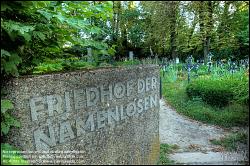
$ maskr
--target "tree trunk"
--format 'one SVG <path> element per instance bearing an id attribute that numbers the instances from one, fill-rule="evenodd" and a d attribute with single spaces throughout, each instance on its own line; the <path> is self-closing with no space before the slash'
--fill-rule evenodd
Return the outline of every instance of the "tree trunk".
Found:
<path id="1" fill-rule="evenodd" d="M 209 39 L 207 35 L 207 28 L 205 22 L 206 21 L 205 18 L 206 6 L 206 2 L 200 1 L 199 2 L 199 19 L 200 27 L 200 31 L 202 35 L 203 51 L 204 63 L 207 64 L 208 58 L 208 51 Z"/>
<path id="2" fill-rule="evenodd" d="M 225 1 L 224 8 L 221 21 L 220 20 L 220 24 L 218 28 L 218 36 L 220 41 L 227 33 L 228 31 L 227 25 L 226 27 L 226 22 L 228 17 L 229 11 L 228 12 L 229 8 L 229 7 L 231 3 L 230 1 Z"/>
<path id="3" fill-rule="evenodd" d="M 203 17 L 205 25 L 204 23 L 204 27 L 205 26 L 203 30 L 204 30 L 204 56 L 205 64 L 207 63 L 208 59 L 209 48 L 210 46 L 211 33 L 213 25 L 212 10 L 212 3 L 211 1 L 207 1 L 205 5 L 204 6 L 206 10 L 205 10 L 208 15 L 207 20 L 205 20 L 205 17 Z"/>
<path id="4" fill-rule="evenodd" d="M 204 54 L 204 63 L 207 64 L 208 60 L 208 56 L 209 50 L 208 45 L 209 47 L 209 38 L 207 37 L 206 36 L 203 44 Z"/>
<path id="5" fill-rule="evenodd" d="M 207 29 L 208 31 L 206 33 L 206 39 L 205 37 L 206 41 L 205 40 L 206 47 L 205 45 L 204 50 L 206 50 L 204 53 L 205 56 L 206 54 L 206 58 L 207 58 L 210 48 L 211 32 L 212 32 L 213 24 L 213 19 L 212 15 L 213 11 L 212 8 L 213 10 L 212 2 L 210 1 L 206 2 L 208 3 L 207 10 L 208 8 L 208 19 L 209 19 L 207 23 Z"/>
<path id="6" fill-rule="evenodd" d="M 197 17 L 195 13 L 194 22 L 193 20 L 192 25 L 190 33 L 188 39 L 188 49 L 190 49 L 190 41 L 193 35 L 195 27 L 197 23 Z M 192 50 L 193 49 L 189 50 L 192 51 Z"/>
<path id="7" fill-rule="evenodd" d="M 112 26 L 112 41 L 116 42 L 115 41 L 115 35 L 116 21 L 116 12 L 115 5 L 115 1 L 112 1 L 113 7 L 113 19 L 111 24 Z"/>
<path id="8" fill-rule="evenodd" d="M 170 47 L 171 55 L 172 59 L 175 59 L 176 57 L 176 41 L 175 43 L 176 37 L 176 26 L 177 14 L 178 6 L 178 2 L 174 1 L 170 1 L 169 4 L 170 2 Z"/>
<path id="9" fill-rule="evenodd" d="M 120 25 L 119 27 L 120 20 L 121 6 L 121 2 L 119 1 L 115 2 L 117 1 L 113 1 L 113 13 L 114 13 L 112 26 L 113 28 L 113 32 L 112 30 L 113 36 L 112 34 L 113 38 L 113 43 L 117 44 L 118 45 L 119 45 L 118 41 L 119 35 L 119 31 Z M 116 57 L 118 55 L 117 59 L 118 58 L 119 59 L 121 58 L 119 53 L 117 54 L 116 52 Z M 117 53 L 119 49 L 119 48 L 117 48 L 116 51 Z"/>
<path id="10" fill-rule="evenodd" d="M 118 39 L 119 25 L 120 20 L 121 6 L 121 2 L 120 1 L 116 2 L 118 3 L 117 10 L 117 15 L 116 28 L 116 35 Z"/>

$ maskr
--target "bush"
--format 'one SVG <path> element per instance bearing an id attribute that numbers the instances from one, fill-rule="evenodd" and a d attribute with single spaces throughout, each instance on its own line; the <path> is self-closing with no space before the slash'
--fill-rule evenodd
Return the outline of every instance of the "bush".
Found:
<path id="1" fill-rule="evenodd" d="M 119 66 L 124 66 L 137 65 L 142 63 L 137 59 L 133 59 L 135 60 L 128 60 L 120 61 L 116 62 L 116 65 Z"/>
<path id="2" fill-rule="evenodd" d="M 170 83 L 165 79 L 163 79 L 162 84 L 163 96 L 171 106 L 175 108 L 177 112 L 191 118 L 192 119 L 206 123 L 228 128 L 229 127 L 237 126 L 241 127 L 249 125 L 249 106 L 234 102 L 225 107 L 219 108 L 221 107 L 216 107 L 209 105 L 203 101 L 201 97 L 194 97 L 191 101 L 188 97 L 186 91 L 187 81 L 183 81 L 178 79 L 176 82 Z"/>
<path id="3" fill-rule="evenodd" d="M 231 77 L 233 78 L 224 78 L 216 80 L 206 79 L 199 79 L 195 80 L 187 86 L 186 91 L 188 97 L 192 98 L 197 97 L 201 97 L 203 101 L 213 106 L 223 107 L 227 105 L 232 101 L 241 101 L 243 100 L 237 100 L 241 97 L 239 97 L 239 90 L 243 89 L 246 90 L 245 83 L 241 83 L 248 80 L 247 79 L 243 80 L 237 78 Z M 245 101 L 249 100 L 249 99 L 248 95 L 246 98 L 246 96 L 242 99 Z M 240 85 L 245 86 L 243 87 L 239 87 Z"/>
<path id="4" fill-rule="evenodd" d="M 33 74 L 41 74 L 57 72 L 62 71 L 70 71 L 74 70 L 87 69 L 93 68 L 97 65 L 96 64 L 95 62 L 89 62 L 82 60 L 78 58 L 69 58 L 67 59 L 55 59 L 53 60 L 47 59 L 42 63 L 35 67 L 33 71 Z"/>
<path id="5" fill-rule="evenodd" d="M 249 105 L 249 82 L 247 78 L 245 78 L 240 82 L 239 83 L 233 90 L 234 92 L 234 98 L 237 102 L 242 103 L 248 105 Z"/>

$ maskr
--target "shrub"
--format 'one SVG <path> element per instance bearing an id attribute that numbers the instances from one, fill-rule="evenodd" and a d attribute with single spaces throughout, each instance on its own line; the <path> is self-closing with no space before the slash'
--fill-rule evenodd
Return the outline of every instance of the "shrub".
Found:
<path id="1" fill-rule="evenodd" d="M 242 90 L 243 88 L 238 86 L 243 85 L 245 91 L 247 87 L 246 87 L 245 83 L 241 83 L 248 80 L 247 79 L 243 80 L 234 77 L 228 78 L 230 77 L 219 79 L 217 79 L 219 80 L 211 79 L 199 79 L 195 80 L 187 86 L 186 91 L 188 97 L 192 98 L 197 97 L 201 97 L 203 101 L 213 106 L 217 106 L 222 107 L 228 105 L 232 100 L 238 101 L 247 100 L 248 96 L 245 96 L 242 100 L 239 94 Z"/>
<path id="2" fill-rule="evenodd" d="M 7 135 L 11 127 L 20 127 L 20 122 L 14 118 L 11 114 L 11 110 L 12 112 L 14 107 L 11 101 L 6 99 L 1 100 L 1 136 L 6 135 Z"/>
<path id="3" fill-rule="evenodd" d="M 88 69 L 93 68 L 97 65 L 96 64 L 95 62 L 89 62 L 82 60 L 78 58 L 69 58 L 67 59 L 55 59 L 53 60 L 47 59 L 42 63 L 35 67 L 33 71 L 33 74 L 41 74 L 57 72 L 62 71 L 68 71 L 82 69 Z"/>
<path id="4" fill-rule="evenodd" d="M 1 139 L 8 134 L 12 126 L 13 127 L 20 127 L 20 122 L 11 115 L 11 111 L 15 110 L 14 109 L 14 106 L 10 100 L 5 99 L 1 99 Z M 19 150 L 12 146 L 6 143 L 1 143 L 1 165 L 26 165 L 29 163 L 19 154 Z"/>
<path id="5" fill-rule="evenodd" d="M 163 87 L 162 88 L 164 97 L 171 106 L 175 108 L 177 112 L 184 115 L 196 120 L 206 123 L 228 128 L 229 127 L 238 126 L 240 127 L 249 125 L 249 106 L 234 102 L 225 107 L 220 108 L 209 105 L 203 101 L 201 97 L 194 97 L 191 101 L 188 97 L 186 91 L 187 81 L 182 81 L 178 79 L 176 82 L 170 83 L 163 79 L 162 83 Z"/>
<path id="6" fill-rule="evenodd" d="M 242 103 L 248 105 L 249 105 L 249 82 L 247 78 L 246 77 L 240 82 L 239 83 L 239 84 L 235 86 L 233 90 L 234 94 L 234 100 L 240 103 Z"/>
<path id="7" fill-rule="evenodd" d="M 138 59 L 133 59 L 135 60 L 128 60 L 120 61 L 116 62 L 116 65 L 119 66 L 124 66 L 137 65 L 141 63 Z"/>

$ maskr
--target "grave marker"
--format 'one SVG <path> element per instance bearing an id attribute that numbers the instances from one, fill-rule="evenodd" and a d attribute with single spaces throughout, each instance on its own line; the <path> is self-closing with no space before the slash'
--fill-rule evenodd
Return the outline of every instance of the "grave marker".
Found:
<path id="1" fill-rule="evenodd" d="M 129 51 L 129 60 L 133 60 L 134 58 L 134 56 L 133 51 Z"/>
<path id="2" fill-rule="evenodd" d="M 87 52 L 88 62 L 93 62 L 92 52 L 92 48 L 87 48 Z"/>

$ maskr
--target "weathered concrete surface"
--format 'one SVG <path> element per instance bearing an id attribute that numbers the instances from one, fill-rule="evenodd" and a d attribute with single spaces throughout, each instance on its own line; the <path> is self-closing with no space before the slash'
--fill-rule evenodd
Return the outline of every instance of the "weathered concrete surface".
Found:
<path id="1" fill-rule="evenodd" d="M 179 149 L 172 154 L 168 154 L 169 158 L 179 164 L 190 165 L 215 165 L 232 164 L 236 165 L 244 163 L 248 160 L 245 152 L 237 153 L 233 153 L 227 152 L 219 146 L 214 145 L 210 143 L 209 139 L 217 139 L 225 136 L 229 134 L 229 132 L 223 129 L 216 126 L 209 125 L 190 119 L 179 114 L 173 109 L 165 103 L 163 98 L 160 102 L 160 125 L 159 129 L 160 133 L 160 143 L 175 144 L 179 146 Z"/>
<path id="2" fill-rule="evenodd" d="M 148 65 L 129 68 L 107 68 L 46 75 L 22 77 L 18 79 L 13 79 L 6 85 L 9 93 L 8 98 L 13 100 L 16 111 L 15 115 L 21 122 L 21 128 L 17 130 L 12 130 L 9 138 L 9 142 L 24 151 L 36 151 L 37 153 L 32 156 L 28 155 L 27 152 L 23 152 L 29 160 L 31 164 L 135 164 L 156 164 L 159 154 L 159 67 L 154 65 Z M 41 154 L 42 150 L 46 152 Z"/>
<path id="3" fill-rule="evenodd" d="M 220 128 L 215 126 L 204 124 L 200 122 L 192 120 L 186 117 L 182 116 L 172 109 L 165 103 L 163 98 L 160 102 L 161 107 L 160 114 L 160 141 L 161 143 L 176 144 L 184 150 L 188 150 L 191 144 L 192 145 L 196 145 L 195 147 L 203 148 L 200 150 L 206 150 L 216 147 L 210 143 L 209 139 L 213 139 L 218 138 L 224 136 L 227 132 Z"/>
<path id="4" fill-rule="evenodd" d="M 204 165 L 224 165 L 226 164 L 239 165 L 243 164 L 246 159 L 242 154 L 236 153 L 215 152 L 208 152 L 204 153 L 200 152 L 187 152 L 183 153 L 176 153 L 171 155 L 170 158 L 170 159 L 175 161 L 177 163 L 189 165 L 199 165 L 197 164 Z"/>

